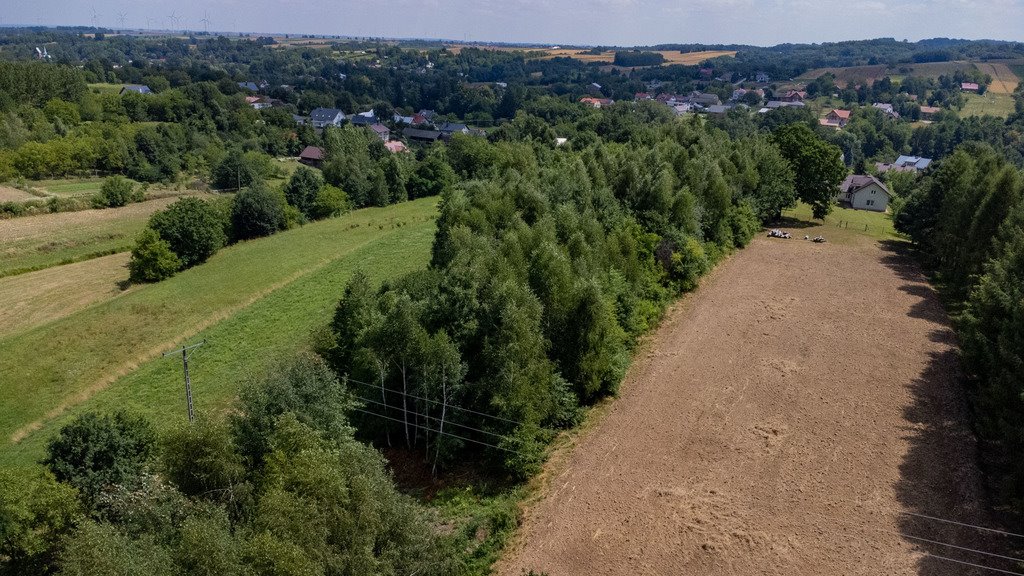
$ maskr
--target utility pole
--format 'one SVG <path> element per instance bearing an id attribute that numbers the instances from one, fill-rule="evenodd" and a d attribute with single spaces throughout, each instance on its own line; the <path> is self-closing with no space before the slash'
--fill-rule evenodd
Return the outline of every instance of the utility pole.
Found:
<path id="1" fill-rule="evenodd" d="M 188 364 L 188 352 L 205 344 L 205 339 L 197 343 L 167 352 L 162 355 L 164 357 L 174 354 L 181 353 L 183 365 L 185 387 L 188 415 L 188 419 L 191 424 L 194 420 L 194 411 L 192 398 L 190 378 Z"/>

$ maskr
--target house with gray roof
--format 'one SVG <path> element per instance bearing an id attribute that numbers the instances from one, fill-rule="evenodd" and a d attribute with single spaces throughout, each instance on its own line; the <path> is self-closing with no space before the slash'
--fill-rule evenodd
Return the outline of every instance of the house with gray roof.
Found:
<path id="1" fill-rule="evenodd" d="M 470 131 L 467 125 L 459 123 L 446 122 L 437 128 L 441 133 L 449 136 L 456 133 L 469 134 Z"/>
<path id="2" fill-rule="evenodd" d="M 347 116 L 339 109 L 327 108 L 317 108 L 310 112 L 311 123 L 314 128 L 323 128 L 327 126 L 340 126 Z"/>
<path id="3" fill-rule="evenodd" d="M 837 200 L 840 204 L 847 205 L 854 209 L 882 212 L 886 211 L 891 194 L 886 185 L 873 175 L 850 175 L 841 184 Z"/>

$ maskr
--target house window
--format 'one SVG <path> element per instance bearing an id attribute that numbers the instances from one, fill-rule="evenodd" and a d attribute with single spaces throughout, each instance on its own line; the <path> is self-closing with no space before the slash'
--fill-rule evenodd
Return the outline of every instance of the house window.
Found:
<path id="1" fill-rule="evenodd" d="M 874 200 L 870 199 L 866 201 L 866 205 L 870 206 L 874 205 Z"/>

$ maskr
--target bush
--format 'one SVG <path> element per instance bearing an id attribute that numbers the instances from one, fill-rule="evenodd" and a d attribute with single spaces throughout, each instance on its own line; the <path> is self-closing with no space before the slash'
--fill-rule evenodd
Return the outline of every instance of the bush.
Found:
<path id="1" fill-rule="evenodd" d="M 168 242 L 170 248 L 180 259 L 183 267 L 187 268 L 205 261 L 225 244 L 227 238 L 224 231 L 227 224 L 224 220 L 222 213 L 209 203 L 195 198 L 182 198 L 163 211 L 153 214 L 148 225 L 157 232 L 162 240 Z"/>
<path id="2" fill-rule="evenodd" d="M 58 480 L 70 484 L 79 490 L 85 500 L 91 503 L 106 488 L 132 482 L 138 479 L 153 453 L 156 439 L 155 431 L 148 420 L 119 411 L 111 415 L 100 415 L 96 413 L 85 413 L 63 427 L 47 444 L 47 458 L 43 461 Z"/>
<path id="3" fill-rule="evenodd" d="M 139 236 L 131 253 L 131 258 L 128 265 L 130 282 L 139 283 L 157 282 L 174 275 L 182 266 L 182 262 L 171 249 L 169 243 L 161 239 L 157 233 L 150 228 L 146 228 Z"/>
<path id="4" fill-rule="evenodd" d="M 12 574 L 39 574 L 48 572 L 53 562 L 60 540 L 70 532 L 81 518 L 77 494 L 72 487 L 57 482 L 51 474 L 41 471 L 27 478 L 25 471 L 0 471 L 0 558 L 6 558 L 6 566 L 10 568 Z"/>
<path id="5" fill-rule="evenodd" d="M 121 207 L 133 202 L 141 202 L 144 198 L 144 194 L 142 189 L 129 180 L 119 175 L 115 175 L 106 179 L 102 185 L 100 191 L 93 199 L 93 204 L 97 207 L 105 208 L 116 207 Z"/>
<path id="6" fill-rule="evenodd" d="M 231 213 L 231 220 L 234 239 L 241 240 L 267 236 L 285 228 L 286 223 L 284 198 L 273 192 L 264 184 L 256 184 L 238 193 L 233 199 Z"/>
<path id="7" fill-rule="evenodd" d="M 337 187 L 330 185 L 324 185 L 317 193 L 310 215 L 311 219 L 320 219 L 334 217 L 340 215 L 349 209 L 349 203 L 347 195 L 344 191 Z"/>
<path id="8" fill-rule="evenodd" d="M 236 190 L 251 186 L 266 179 L 273 170 L 270 157 L 260 152 L 249 152 L 241 153 L 237 151 L 229 151 L 213 170 L 212 178 L 214 187 L 223 190 Z"/>
<path id="9" fill-rule="evenodd" d="M 324 180 L 318 171 L 302 166 L 294 172 L 284 188 L 284 194 L 288 204 L 297 208 L 308 218 L 313 219 L 314 206 L 317 200 L 319 192 L 324 185 Z"/>

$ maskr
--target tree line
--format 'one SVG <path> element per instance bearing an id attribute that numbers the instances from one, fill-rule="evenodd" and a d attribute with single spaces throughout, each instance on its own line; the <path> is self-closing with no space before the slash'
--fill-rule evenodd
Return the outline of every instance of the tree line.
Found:
<path id="1" fill-rule="evenodd" d="M 897 229 L 908 234 L 919 249 L 918 255 L 933 274 L 952 316 L 961 345 L 969 396 L 996 507 L 1010 512 L 1019 524 L 1024 518 L 1024 444 L 1024 258 L 1024 174 L 991 146 L 970 142 L 959 147 L 918 183 L 895 219 Z"/>

